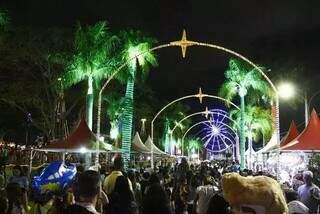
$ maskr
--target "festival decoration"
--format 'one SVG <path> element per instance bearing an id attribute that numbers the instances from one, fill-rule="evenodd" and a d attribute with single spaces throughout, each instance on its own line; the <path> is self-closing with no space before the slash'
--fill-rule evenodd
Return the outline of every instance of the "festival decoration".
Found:
<path id="1" fill-rule="evenodd" d="M 229 121 L 227 112 L 223 110 L 217 109 L 215 109 L 210 111 L 210 117 L 207 123 L 203 123 L 203 128 L 201 132 L 200 130 L 201 140 L 204 141 L 204 147 L 208 150 L 214 152 L 222 152 L 226 150 L 235 143 L 236 135 L 234 130 L 228 125 Z"/>
<path id="2" fill-rule="evenodd" d="M 36 198 L 37 196 L 41 199 L 42 196 L 46 194 L 53 193 L 59 193 L 63 191 L 68 187 L 70 186 L 76 174 L 76 166 L 72 164 L 60 162 L 61 161 L 56 161 L 54 162 L 53 162 L 44 169 L 40 175 L 41 176 L 36 176 L 33 178 L 32 185 L 32 189 L 35 194 Z"/>

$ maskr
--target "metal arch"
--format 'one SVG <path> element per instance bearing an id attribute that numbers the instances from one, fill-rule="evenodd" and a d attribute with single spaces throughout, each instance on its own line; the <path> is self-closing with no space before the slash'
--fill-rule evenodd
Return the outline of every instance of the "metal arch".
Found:
<path id="1" fill-rule="evenodd" d="M 166 105 L 159 111 L 158 111 L 154 117 L 151 122 L 151 138 L 153 142 L 153 132 L 154 122 L 161 113 L 167 108 L 171 105 L 179 101 L 191 98 L 199 98 L 199 94 L 194 94 L 196 95 L 189 95 L 182 97 L 179 98 L 172 101 Z M 203 94 L 201 95 L 203 99 L 203 97 L 207 97 L 220 100 L 228 103 L 237 109 L 240 110 L 240 108 L 232 102 L 226 99 L 222 98 L 218 96 L 206 94 Z"/>
<path id="2" fill-rule="evenodd" d="M 184 142 L 184 139 L 187 133 L 192 129 L 197 126 L 201 124 L 210 123 L 210 121 L 206 120 L 205 121 L 201 121 L 193 125 L 187 130 L 186 131 L 183 136 L 182 138 L 182 142 Z M 234 133 L 237 138 L 238 136 L 238 134 L 232 129 L 231 129 L 233 133 Z M 226 126 L 232 128 L 226 124 L 222 122 L 221 123 L 221 124 L 226 125 Z"/>
<path id="3" fill-rule="evenodd" d="M 198 112 L 188 115 L 180 120 L 174 127 L 171 131 L 173 133 L 178 126 L 178 124 L 179 124 L 185 120 L 191 117 L 198 115 L 204 114 L 207 112 L 205 111 L 201 111 L 203 112 Z M 225 117 L 227 118 L 239 127 L 239 124 L 234 120 L 230 117 L 228 116 Z M 210 112 L 209 110 L 209 114 L 214 114 L 214 112 Z"/>
<path id="4" fill-rule="evenodd" d="M 97 152 L 99 152 L 100 131 L 101 115 L 101 110 L 102 94 L 104 90 L 108 84 L 121 69 L 126 66 L 129 62 L 139 56 L 149 52 L 155 51 L 155 50 L 172 46 L 179 46 L 182 48 L 183 58 L 187 47 L 193 45 L 208 47 L 220 50 L 226 52 L 239 58 L 245 61 L 259 71 L 262 75 L 268 82 L 271 86 L 274 91 L 275 91 L 276 109 L 276 127 L 277 141 L 279 145 L 280 139 L 280 135 L 279 127 L 280 129 L 279 116 L 279 99 L 278 92 L 275 86 L 265 73 L 257 66 L 247 58 L 240 54 L 224 47 L 207 43 L 188 41 L 186 38 L 185 31 L 184 34 L 181 40 L 182 41 L 177 41 L 171 42 L 167 44 L 157 46 L 145 52 L 139 54 L 128 60 L 117 68 L 114 73 L 112 73 L 99 92 L 98 104 L 97 121 L 97 133 L 98 141 Z M 98 162 L 98 158 L 97 157 L 96 162 Z M 153 135 L 152 137 L 152 142 L 153 140 Z"/>

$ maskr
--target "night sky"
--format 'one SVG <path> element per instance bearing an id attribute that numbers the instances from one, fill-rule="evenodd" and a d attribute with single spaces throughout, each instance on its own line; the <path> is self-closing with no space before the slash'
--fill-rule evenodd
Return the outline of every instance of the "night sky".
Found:
<path id="1" fill-rule="evenodd" d="M 320 47 L 320 2 L 316 0 L 304 1 L 300 0 L 282 1 L 277 0 L 261 1 L 251 0 L 239 1 L 221 0 L 217 1 L 173 0 L 140 0 L 134 1 L 77 0 L 1 0 L 0 7 L 8 9 L 15 25 L 29 25 L 42 28 L 54 26 L 75 27 L 77 21 L 90 24 L 100 20 L 107 20 L 112 30 L 116 31 L 129 28 L 138 29 L 155 37 L 162 44 L 181 39 L 182 30 L 186 28 L 188 39 L 221 45 L 236 51 L 246 56 L 251 60 L 270 69 L 268 75 L 275 83 L 279 81 L 279 75 L 285 75 L 286 70 L 298 70 L 300 81 L 295 84 L 302 90 L 307 90 L 310 95 L 320 89 L 318 85 L 319 79 L 320 59 L 318 51 Z M 201 85 L 205 93 L 216 94 L 224 79 L 224 71 L 231 56 L 216 50 L 199 47 L 192 47 L 188 49 L 186 59 L 182 59 L 180 48 L 169 48 L 158 51 L 159 66 L 151 71 L 148 81 L 158 98 L 169 100 L 196 92 Z M 303 103 L 298 103 L 298 107 L 294 108 L 290 104 L 281 102 L 280 110 L 281 118 L 281 128 L 284 132 L 293 118 L 303 128 Z M 319 111 L 320 96 L 311 104 Z M 194 112 L 204 107 L 195 107 Z M 209 105 L 215 104 L 205 103 Z"/>

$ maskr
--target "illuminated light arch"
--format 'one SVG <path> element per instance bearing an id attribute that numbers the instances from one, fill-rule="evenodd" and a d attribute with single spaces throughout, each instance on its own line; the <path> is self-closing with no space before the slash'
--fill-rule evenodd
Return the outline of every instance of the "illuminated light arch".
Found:
<path id="1" fill-rule="evenodd" d="M 229 104 L 236 108 L 236 109 L 240 110 L 240 108 L 232 102 L 224 98 L 218 96 L 206 94 L 202 93 L 202 89 L 200 87 L 199 90 L 198 94 L 185 96 L 179 98 L 172 101 L 166 105 L 156 113 L 154 117 L 151 122 L 151 139 L 153 140 L 154 133 L 153 130 L 154 126 L 154 122 L 161 113 L 170 106 L 180 101 L 187 99 L 194 98 L 198 98 L 200 103 L 202 103 L 202 99 L 206 97 L 219 100 Z"/>
<path id="2" fill-rule="evenodd" d="M 179 121 L 177 123 L 173 128 L 174 129 L 172 129 L 170 134 L 173 134 L 175 130 L 179 125 L 180 124 L 185 120 L 194 116 L 200 115 L 204 115 L 206 118 L 208 114 L 209 115 L 213 114 L 215 113 L 211 111 L 206 108 L 206 110 L 204 111 L 198 112 L 191 114 L 190 114 L 183 118 Z M 239 126 L 239 124 L 234 120 L 230 117 L 226 115 L 224 115 L 225 117 L 226 118 L 233 122 L 238 128 Z M 219 110 L 225 112 L 227 112 L 219 109 L 213 109 L 215 110 Z"/>
<path id="3" fill-rule="evenodd" d="M 280 146 L 280 132 L 279 127 L 280 129 L 279 116 L 279 103 L 278 92 L 275 86 L 265 73 L 256 65 L 251 61 L 247 58 L 240 54 L 234 51 L 227 48 L 221 46 L 208 43 L 198 42 L 187 40 L 185 30 L 183 30 L 183 34 L 181 40 L 175 41 L 165 44 L 157 46 L 145 52 L 138 54 L 125 62 L 116 69 L 107 80 L 102 87 L 99 92 L 98 102 L 97 123 L 97 131 L 98 143 L 97 148 L 96 165 L 99 161 L 99 154 L 100 134 L 101 112 L 102 94 L 106 87 L 109 83 L 115 76 L 119 72 L 128 64 L 139 56 L 149 52 L 152 52 L 164 48 L 170 47 L 177 46 L 181 47 L 182 53 L 183 58 L 185 58 L 187 47 L 192 46 L 200 46 L 207 47 L 223 51 L 243 60 L 255 68 L 267 81 L 271 86 L 275 93 L 275 100 L 276 100 L 275 104 L 276 118 L 275 122 L 277 141 L 277 145 Z M 153 168 L 153 158 L 151 162 Z M 151 152 L 151 153 L 153 157 L 153 152 Z"/>
<path id="4" fill-rule="evenodd" d="M 198 112 L 188 115 L 187 116 L 183 118 L 178 122 L 177 123 L 171 131 L 170 129 L 170 141 L 172 141 L 173 135 L 174 132 L 179 125 L 180 124 L 185 120 L 191 117 L 199 115 L 203 115 L 207 118 L 210 115 L 219 115 L 223 116 L 223 119 L 226 118 L 230 121 L 234 123 L 238 128 L 239 126 L 239 124 L 234 120 L 230 117 L 228 116 L 226 111 L 219 109 L 214 109 L 209 111 L 207 107 L 206 107 L 205 111 Z M 232 127 L 228 126 L 233 131 L 234 131 Z M 182 148 L 182 153 L 184 153 L 183 149 Z"/>

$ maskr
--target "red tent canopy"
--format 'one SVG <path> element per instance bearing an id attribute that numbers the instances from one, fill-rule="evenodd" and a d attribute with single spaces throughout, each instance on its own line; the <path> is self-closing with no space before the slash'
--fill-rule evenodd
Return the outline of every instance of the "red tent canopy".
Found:
<path id="1" fill-rule="evenodd" d="M 280 144 L 281 148 L 285 146 L 297 137 L 298 137 L 299 133 L 299 132 L 294 121 L 292 121 L 290 125 L 289 129 L 287 133 L 282 139 Z"/>
<path id="2" fill-rule="evenodd" d="M 95 135 L 90 129 L 87 124 L 84 118 L 82 118 L 79 123 L 75 130 L 66 138 L 66 140 L 59 141 L 53 142 L 46 146 L 40 149 L 42 150 L 55 151 L 63 150 L 68 151 L 76 151 L 82 148 L 84 148 L 87 150 L 95 150 L 94 145 L 94 141 L 95 143 L 97 141 L 97 137 Z"/>
<path id="3" fill-rule="evenodd" d="M 304 152 L 320 151 L 320 121 L 316 111 L 314 109 L 311 114 L 309 122 L 307 126 L 301 134 L 289 143 L 281 148 L 284 151 L 306 151 Z"/>

